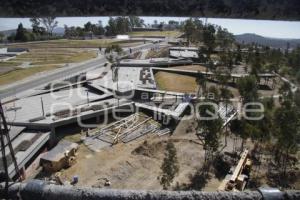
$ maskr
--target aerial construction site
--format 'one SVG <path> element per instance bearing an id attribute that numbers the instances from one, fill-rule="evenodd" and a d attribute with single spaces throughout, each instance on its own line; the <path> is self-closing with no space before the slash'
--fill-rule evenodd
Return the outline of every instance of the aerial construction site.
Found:
<path id="1" fill-rule="evenodd" d="M 299 137 L 299 81 L 293 74 L 289 56 L 299 53 L 297 49 L 290 48 L 285 52 L 261 45 L 237 41 L 226 28 L 192 18 L 167 24 L 139 25 L 140 17 L 110 17 L 107 27 L 96 25 L 90 29 L 91 21 L 82 28 L 65 26 L 62 38 L 42 41 L 22 42 L 11 42 L 0 44 L 1 64 L 7 70 L 0 75 L 1 93 L 1 148 L 2 152 L 0 165 L 2 189 L 13 192 L 16 188 L 7 186 L 13 181 L 17 181 L 21 184 L 38 184 L 37 180 L 42 181 L 45 187 L 65 186 L 68 191 L 77 187 L 99 189 L 153 190 L 157 191 L 170 190 L 183 191 L 196 190 L 208 192 L 245 192 L 260 189 L 260 194 L 264 194 L 264 188 L 271 188 L 289 190 L 300 190 L 300 182 L 298 142 Z M 135 20 L 136 25 L 130 25 L 128 30 L 111 33 L 113 20 L 124 25 Z M 82 37 L 73 33 L 80 30 L 84 33 Z M 37 19 L 31 18 L 32 25 Z M 31 71 L 38 68 L 42 71 Z"/>

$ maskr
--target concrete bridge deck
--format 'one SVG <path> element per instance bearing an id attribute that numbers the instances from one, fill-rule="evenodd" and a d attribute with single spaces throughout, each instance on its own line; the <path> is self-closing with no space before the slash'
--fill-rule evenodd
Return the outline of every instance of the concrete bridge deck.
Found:
<path id="1" fill-rule="evenodd" d="M 152 70 L 157 71 L 173 72 L 174 73 L 184 74 L 197 75 L 202 74 L 206 76 L 213 76 L 216 74 L 212 72 L 206 72 L 193 70 L 175 69 L 168 68 L 152 67 Z M 261 73 L 257 75 L 262 78 L 275 78 L 276 76 L 276 74 L 270 73 Z M 232 73 L 230 77 L 239 78 L 245 77 L 251 75 L 248 73 L 239 74 L 237 73 Z M 220 74 L 222 75 L 227 76 L 227 74 Z"/>

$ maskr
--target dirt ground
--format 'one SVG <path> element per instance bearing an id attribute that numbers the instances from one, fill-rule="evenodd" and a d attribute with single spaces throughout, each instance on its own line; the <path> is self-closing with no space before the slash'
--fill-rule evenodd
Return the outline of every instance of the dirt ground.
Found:
<path id="1" fill-rule="evenodd" d="M 103 178 L 107 178 L 111 183 L 111 188 L 125 189 L 154 190 L 160 190 L 163 188 L 159 183 L 159 177 L 161 173 L 160 167 L 164 158 L 165 148 L 168 140 L 172 141 L 176 147 L 179 166 L 179 172 L 176 176 L 170 189 L 174 189 L 177 186 L 190 185 L 192 179 L 203 164 L 204 156 L 204 152 L 201 144 L 196 136 L 194 131 L 186 131 L 191 125 L 191 121 L 181 121 L 176 128 L 172 135 L 167 135 L 160 137 L 156 135 L 148 135 L 126 144 L 122 143 L 103 149 L 98 152 L 93 152 L 80 142 L 80 133 L 62 137 L 67 140 L 80 143 L 76 164 L 69 168 L 60 171 L 62 181 L 71 181 L 74 175 L 79 176 L 79 181 L 77 185 L 82 186 L 103 187 L 104 183 Z M 221 182 L 212 173 L 205 187 L 201 190 L 208 191 L 215 191 Z M 232 151 L 232 145 L 229 140 L 228 146 L 224 150 Z M 41 173 L 36 177 L 41 178 L 51 176 Z"/>
<path id="2" fill-rule="evenodd" d="M 169 53 L 168 48 L 162 48 L 158 50 L 152 50 L 148 51 L 148 52 L 145 58 L 147 59 L 154 58 L 168 57 Z"/>
<path id="3" fill-rule="evenodd" d="M 181 66 L 169 67 L 172 69 L 178 69 L 187 70 L 191 70 L 205 72 L 207 71 L 207 68 L 206 67 L 201 65 L 197 65 L 193 64 L 194 65 Z M 208 71 L 210 71 L 209 69 Z"/>
<path id="4" fill-rule="evenodd" d="M 155 79 L 158 87 L 159 89 L 164 90 L 178 92 L 186 92 L 195 93 L 197 90 L 196 78 L 194 77 L 183 75 L 179 75 L 171 73 L 160 71 L 162 72 L 157 72 L 155 75 Z M 175 81 L 176 79 L 176 83 Z"/>
<path id="5" fill-rule="evenodd" d="M 104 178 L 107 178 L 111 183 L 110 188 L 123 189 L 154 190 L 163 190 L 158 178 L 161 174 L 161 166 L 165 151 L 165 147 L 168 141 L 172 141 L 176 147 L 179 166 L 179 172 L 175 177 L 170 189 L 181 189 L 190 186 L 198 180 L 196 177 L 197 173 L 202 166 L 204 161 L 204 150 L 198 138 L 196 137 L 194 129 L 190 129 L 192 120 L 180 121 L 172 135 L 166 135 L 161 137 L 151 134 L 144 136 L 127 144 L 121 143 L 115 145 L 111 147 L 107 147 L 97 152 L 92 151 L 79 141 L 81 137 L 80 132 L 76 129 L 74 133 L 67 131 L 69 133 L 61 138 L 71 141 L 79 143 L 79 147 L 76 164 L 66 169 L 61 170 L 60 175 L 63 182 L 71 182 L 73 176 L 79 176 L 78 186 L 104 187 Z M 195 190 L 212 191 L 216 191 L 223 178 L 219 178 L 211 171 L 205 184 L 200 188 L 191 188 Z M 241 144 L 241 140 L 235 140 L 230 135 L 227 139 L 227 144 L 225 147 L 225 140 L 223 136 L 220 140 L 221 142 L 220 152 L 233 152 L 233 148 L 240 148 Z M 267 185 L 268 183 L 266 176 L 268 169 L 267 163 L 259 167 L 253 166 L 253 178 L 259 177 L 259 181 L 260 185 Z M 249 140 L 247 140 L 244 147 L 249 149 L 253 149 L 253 143 Z M 33 178 L 41 178 L 48 177 L 51 175 L 41 172 Z M 293 187 L 299 189 L 300 182 L 298 179 Z"/>
<path id="6" fill-rule="evenodd" d="M 196 78 L 191 76 L 175 74 L 174 73 L 164 72 L 160 71 L 155 74 L 155 79 L 159 89 L 163 90 L 181 92 L 187 92 L 194 93 L 198 91 L 198 87 L 196 83 Z M 259 95 L 263 97 L 275 95 L 278 95 L 280 86 L 281 86 L 282 82 L 277 78 L 276 79 L 275 88 L 271 90 L 271 86 L 266 86 L 265 87 L 263 79 L 261 82 L 262 85 L 260 86 L 258 91 Z M 235 97 L 240 97 L 239 92 L 235 84 L 228 84 L 227 87 L 232 93 Z M 182 69 L 187 69 L 187 67 L 188 67 L 192 70 L 197 69 L 202 70 L 200 69 L 205 70 L 205 67 L 196 65 L 192 66 L 182 66 L 178 67 L 175 68 Z M 212 86 L 219 88 L 220 86 L 221 85 L 216 82 L 214 82 L 209 80 L 206 82 L 207 88 L 208 88 Z M 176 80 L 176 83 L 173 81 Z"/>
<path id="7" fill-rule="evenodd" d="M 160 137 L 155 135 L 148 135 L 127 144 L 122 143 L 109 147 L 98 152 L 92 152 L 81 143 L 78 153 L 77 163 L 73 166 L 67 169 L 61 171 L 61 176 L 63 180 L 70 180 L 75 175 L 79 175 L 79 181 L 78 185 L 99 187 L 103 186 L 103 180 L 100 178 L 106 178 L 110 180 L 112 188 L 129 189 L 153 189 L 157 190 L 162 189 L 159 183 L 158 177 L 160 174 L 160 168 L 164 155 L 165 147 L 168 140 L 172 140 L 174 143 L 177 150 L 177 154 L 180 165 L 179 173 L 173 182 L 183 183 L 188 182 L 189 175 L 196 171 L 197 168 L 201 166 L 201 161 L 204 155 L 202 147 L 193 133 L 186 134 L 184 130 L 186 126 L 183 121 L 178 127 L 172 136 L 164 136 Z M 148 143 L 145 145 L 145 140 Z"/>

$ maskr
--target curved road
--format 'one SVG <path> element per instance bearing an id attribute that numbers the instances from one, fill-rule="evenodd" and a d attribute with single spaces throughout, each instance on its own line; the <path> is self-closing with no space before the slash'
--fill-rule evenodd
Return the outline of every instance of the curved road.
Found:
<path id="1" fill-rule="evenodd" d="M 105 57 L 100 57 L 102 58 L 93 59 L 92 61 L 83 63 L 84 64 L 79 64 L 75 66 L 66 68 L 65 70 L 59 71 L 42 76 L 33 80 L 18 84 L 7 88 L 0 91 L 0 99 L 2 99 L 7 97 L 12 96 L 20 92 L 38 87 L 45 84 L 52 82 L 52 81 L 65 79 L 76 75 L 89 70 L 90 69 L 95 68 L 95 67 L 104 65 L 107 61 Z M 147 44 L 145 44 L 131 48 L 133 53 L 140 50 L 147 49 L 151 48 L 155 46 L 155 44 L 149 43 Z M 124 52 L 129 55 L 129 50 L 128 50 Z"/>

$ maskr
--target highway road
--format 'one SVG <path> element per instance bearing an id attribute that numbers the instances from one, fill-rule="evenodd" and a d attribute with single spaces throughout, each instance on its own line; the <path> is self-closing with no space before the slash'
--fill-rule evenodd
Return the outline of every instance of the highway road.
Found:
<path id="1" fill-rule="evenodd" d="M 53 73 L 49 73 L 49 75 L 40 77 L 41 78 L 35 78 L 34 80 L 21 83 L 17 85 L 12 86 L 0 91 L 0 99 L 7 98 L 5 97 L 13 96 L 18 93 L 44 85 L 57 80 L 62 80 L 79 74 L 88 71 L 88 70 L 96 67 L 103 66 L 107 61 L 105 57 L 100 57 L 102 58 L 95 59 L 89 62 L 86 62 L 82 64 L 77 65 L 73 67 L 69 67 L 62 71 L 58 71 Z M 134 47 L 131 48 L 133 53 L 141 50 L 148 49 L 155 47 L 158 44 L 147 43 L 145 44 Z M 125 53 L 129 55 L 129 50 L 126 50 Z"/>

